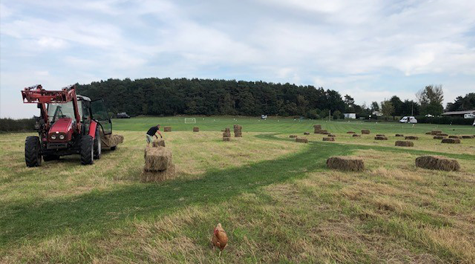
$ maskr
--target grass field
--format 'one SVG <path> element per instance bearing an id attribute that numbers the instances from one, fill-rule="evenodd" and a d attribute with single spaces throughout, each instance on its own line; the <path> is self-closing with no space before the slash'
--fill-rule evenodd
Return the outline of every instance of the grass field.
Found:
<path id="1" fill-rule="evenodd" d="M 431 130 L 439 130 L 456 135 L 475 135 L 475 128 L 467 126 L 405 125 L 393 123 L 333 122 L 285 119 L 260 120 L 256 118 L 196 117 L 197 124 L 184 124 L 183 117 L 167 118 L 145 117 L 114 121 L 114 131 L 125 136 L 125 142 L 115 151 L 106 152 L 91 166 L 82 166 L 78 156 L 65 157 L 58 161 L 44 162 L 41 168 L 26 168 L 24 161 L 24 140 L 28 133 L 0 134 L 0 263 L 167 263 L 180 262 L 203 263 L 271 263 L 280 262 L 333 263 L 337 262 L 356 263 L 475 263 L 475 139 L 464 139 L 460 145 L 446 145 L 424 133 Z M 163 134 L 177 167 L 177 179 L 160 183 L 145 184 L 138 181 L 143 165 L 143 151 L 145 144 L 145 130 L 158 123 L 164 126 L 172 126 L 173 132 Z M 414 167 L 415 157 L 427 154 L 441 155 L 459 160 L 462 169 L 458 172 L 431 171 Z M 363 158 L 367 169 L 363 172 L 353 173 L 328 170 L 325 166 L 326 158 L 336 155 L 351 155 Z M 209 247 L 212 230 L 218 222 L 222 223 L 230 239 L 229 245 L 220 256 Z M 322 143 L 322 135 L 308 135 L 309 144 L 299 144 L 288 138 L 290 134 L 312 133 L 314 124 L 319 124 L 336 135 L 336 142 Z M 243 138 L 232 138 L 232 142 L 222 142 L 220 130 L 237 123 L 243 126 Z M 394 147 L 395 133 L 419 136 L 414 148 Z M 372 134 L 352 139 L 346 132 L 370 129 Z M 376 133 L 388 135 L 389 141 L 373 141 Z M 200 126 L 201 133 L 191 132 L 193 126 Z"/>

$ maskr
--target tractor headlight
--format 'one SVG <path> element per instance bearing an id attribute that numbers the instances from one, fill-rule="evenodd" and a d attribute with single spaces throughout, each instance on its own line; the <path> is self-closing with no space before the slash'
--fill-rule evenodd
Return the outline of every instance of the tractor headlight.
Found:
<path id="1" fill-rule="evenodd" d="M 64 135 L 61 135 L 60 134 L 59 139 L 63 140 L 65 137 Z"/>
<path id="2" fill-rule="evenodd" d="M 53 135 L 52 134 L 51 139 L 55 140 L 56 139 L 56 135 Z"/>

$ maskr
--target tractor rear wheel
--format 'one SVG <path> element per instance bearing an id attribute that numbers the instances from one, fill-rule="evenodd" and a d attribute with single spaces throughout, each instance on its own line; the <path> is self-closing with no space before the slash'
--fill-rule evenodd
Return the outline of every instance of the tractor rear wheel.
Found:
<path id="1" fill-rule="evenodd" d="M 59 160 L 60 157 L 57 155 L 45 155 L 44 157 L 43 155 L 43 160 L 46 161 Z"/>
<path id="2" fill-rule="evenodd" d="M 94 156 L 94 139 L 89 135 L 85 135 L 81 137 L 81 150 L 80 148 L 81 162 L 84 166 L 85 165 L 93 164 Z"/>
<path id="3" fill-rule="evenodd" d="M 42 159 L 41 154 L 41 147 L 40 143 L 39 138 L 38 136 L 28 136 L 25 141 L 25 160 L 27 167 L 33 167 L 40 166 L 41 164 Z"/>
<path id="4" fill-rule="evenodd" d="M 97 129 L 94 141 L 94 159 L 100 159 L 101 153 L 101 140 L 100 136 L 99 129 Z"/>

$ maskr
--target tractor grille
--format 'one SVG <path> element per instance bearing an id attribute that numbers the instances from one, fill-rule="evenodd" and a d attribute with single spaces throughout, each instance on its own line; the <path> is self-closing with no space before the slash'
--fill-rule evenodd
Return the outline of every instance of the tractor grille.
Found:
<path id="1" fill-rule="evenodd" d="M 48 143 L 47 145 L 47 149 L 64 149 L 68 147 L 68 144 L 66 143 Z"/>

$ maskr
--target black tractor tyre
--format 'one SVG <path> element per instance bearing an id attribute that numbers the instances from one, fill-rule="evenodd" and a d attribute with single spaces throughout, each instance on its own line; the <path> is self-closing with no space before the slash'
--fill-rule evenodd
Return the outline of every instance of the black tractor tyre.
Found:
<path id="1" fill-rule="evenodd" d="M 114 146 L 109 149 L 113 151 L 116 150 L 117 146 Z"/>
<path id="2" fill-rule="evenodd" d="M 25 160 L 27 167 L 34 167 L 41 166 L 42 157 L 41 154 L 41 146 L 40 141 L 38 136 L 28 136 L 25 141 Z"/>
<path id="3" fill-rule="evenodd" d="M 81 163 L 84 165 L 88 165 L 93 164 L 94 158 L 94 139 L 89 135 L 85 135 L 81 137 L 81 150 L 80 148 Z"/>
<path id="4" fill-rule="evenodd" d="M 97 129 L 94 141 L 94 159 L 100 159 L 102 149 L 101 151 L 101 147 L 102 148 L 101 144 L 101 140 L 100 136 L 99 129 Z"/>
<path id="5" fill-rule="evenodd" d="M 60 156 L 56 155 L 44 155 L 43 158 L 44 161 L 47 162 L 45 161 L 59 160 Z"/>

